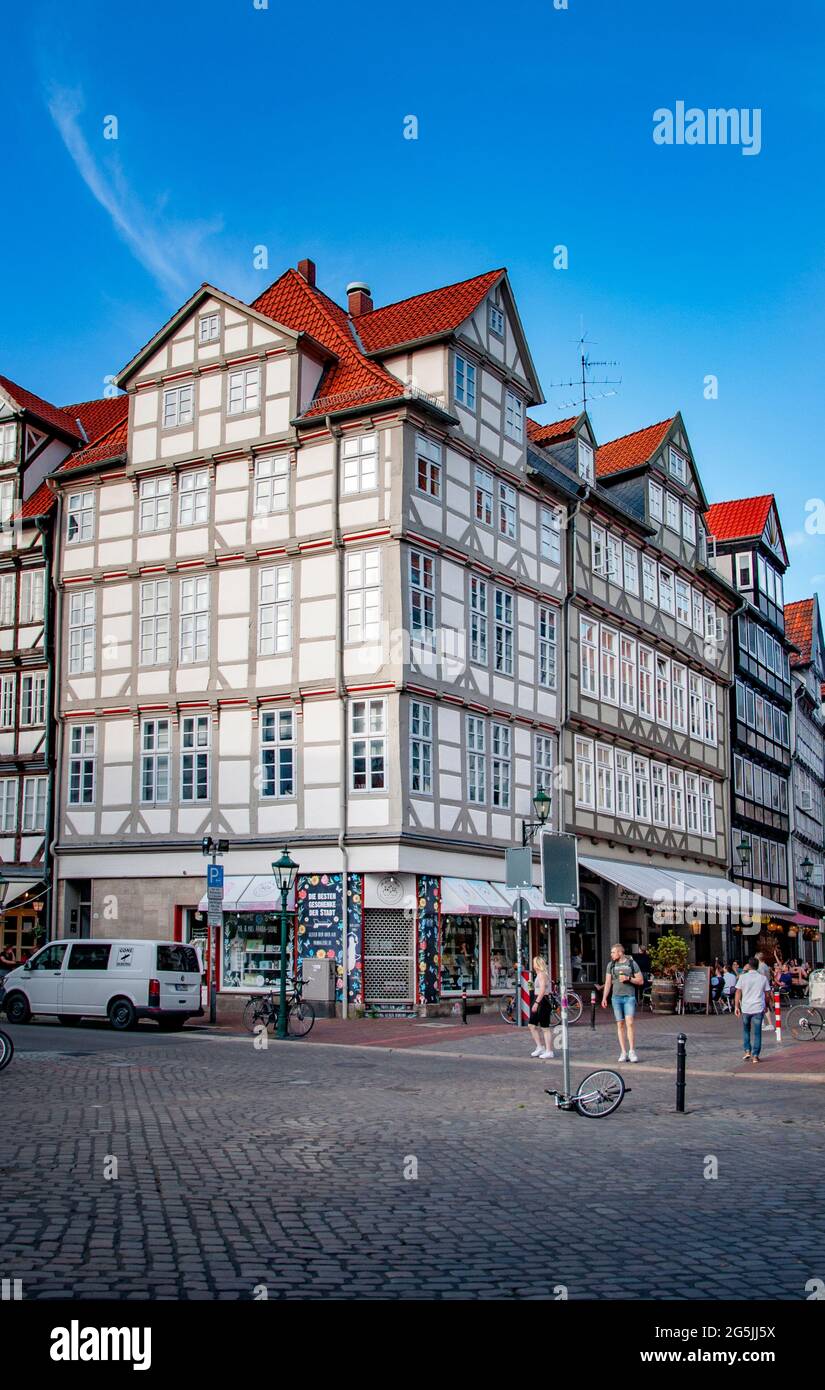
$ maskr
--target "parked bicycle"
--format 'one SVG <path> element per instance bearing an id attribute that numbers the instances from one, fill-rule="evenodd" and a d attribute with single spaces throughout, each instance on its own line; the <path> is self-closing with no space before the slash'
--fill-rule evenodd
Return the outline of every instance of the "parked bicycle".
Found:
<path id="1" fill-rule="evenodd" d="M 622 1076 L 617 1072 L 610 1070 L 599 1070 L 588 1074 L 580 1084 L 575 1092 L 569 1095 L 559 1091 L 545 1089 L 545 1093 L 553 1097 L 557 1109 L 569 1110 L 575 1109 L 581 1116 L 589 1118 L 603 1118 L 615 1111 L 631 1088 L 627 1087 Z"/>
<path id="2" fill-rule="evenodd" d="M 806 1004 L 792 1006 L 787 1017 L 787 1024 L 794 1038 L 799 1041 L 812 1041 L 817 1039 L 825 1026 L 825 1018 L 819 1008 Z"/>
<path id="3" fill-rule="evenodd" d="M 7 1067 L 11 1061 L 14 1054 L 14 1048 L 11 1036 L 0 1030 L 0 1071 Z"/>
<path id="4" fill-rule="evenodd" d="M 559 982 L 554 980 L 551 984 L 550 996 L 551 1012 L 551 1023 L 554 1027 L 561 1022 L 561 1003 Z M 567 993 L 568 1009 L 568 1023 L 573 1024 L 578 1022 L 582 1015 L 583 1009 L 583 1004 L 579 995 L 569 989 Z M 516 994 L 505 997 L 500 1006 L 500 1014 L 504 1022 L 514 1025 L 517 1023 L 516 1002 Z"/>
<path id="5" fill-rule="evenodd" d="M 286 1001 L 287 1013 L 287 1029 L 290 1035 L 297 1037 L 306 1036 L 311 1030 L 315 1021 L 315 1012 L 313 1006 L 302 999 L 303 983 L 299 981 L 288 993 Z M 279 1015 L 279 996 L 272 992 L 250 998 L 244 1010 L 243 1019 L 244 1024 L 250 1033 L 254 1033 L 260 1024 L 264 1024 L 267 1029 L 271 1026 L 276 1027 Z"/>

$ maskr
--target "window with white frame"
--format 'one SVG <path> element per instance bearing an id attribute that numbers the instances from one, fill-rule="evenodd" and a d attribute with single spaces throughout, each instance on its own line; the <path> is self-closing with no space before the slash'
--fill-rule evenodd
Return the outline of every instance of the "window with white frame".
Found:
<path id="1" fill-rule="evenodd" d="M 692 544 L 695 543 L 696 535 L 696 521 L 694 509 L 683 503 L 682 506 L 682 533 L 683 539 Z"/>
<path id="2" fill-rule="evenodd" d="M 538 614 L 538 667 L 539 685 L 549 689 L 556 689 L 557 668 L 556 612 L 550 608 L 539 605 Z"/>
<path id="3" fill-rule="evenodd" d="M 387 708 L 385 699 L 354 700 L 351 705 L 351 785 L 353 791 L 369 791 L 387 790 Z"/>
<path id="4" fill-rule="evenodd" d="M 442 490 L 442 452 L 441 445 L 420 434 L 416 434 L 416 485 L 418 490 L 437 500 L 441 500 Z"/>
<path id="5" fill-rule="evenodd" d="M 689 627 L 691 622 L 691 587 L 685 580 L 677 577 L 675 583 L 676 616 L 678 621 Z"/>
<path id="6" fill-rule="evenodd" d="M 554 788 L 554 739 L 545 735 L 536 735 L 534 739 L 534 773 L 533 784 L 535 792 L 542 790 L 552 799 Z"/>
<path id="7" fill-rule="evenodd" d="M 0 626 L 12 626 L 15 622 L 15 575 L 11 573 L 2 576 L 0 580 Z"/>
<path id="8" fill-rule="evenodd" d="M 555 565 L 559 565 L 561 561 L 561 510 L 557 508 L 542 507 L 540 515 L 540 549 L 541 557 Z"/>
<path id="9" fill-rule="evenodd" d="M 606 554 L 606 534 L 604 528 L 591 522 L 591 566 L 594 575 L 605 576 L 607 563 Z"/>
<path id="10" fill-rule="evenodd" d="M 671 614 L 675 613 L 674 583 L 673 573 L 659 566 L 659 575 L 660 606 L 663 611 Z"/>
<path id="11" fill-rule="evenodd" d="M 488 321 L 490 330 L 499 337 L 503 337 L 505 324 L 504 315 L 500 307 L 492 301 L 488 301 Z"/>
<path id="12" fill-rule="evenodd" d="M 599 691 L 598 672 L 598 625 L 585 617 L 580 615 L 580 680 L 582 693 L 590 694 L 598 698 Z"/>
<path id="13" fill-rule="evenodd" d="M 194 470 L 190 469 L 179 474 L 178 487 L 178 524 L 183 527 L 206 523 L 208 516 L 209 482 L 207 469 Z"/>
<path id="14" fill-rule="evenodd" d="M 664 494 L 662 487 L 657 483 L 650 481 L 648 491 L 648 501 L 650 517 L 655 521 L 661 522 L 663 518 Z"/>
<path id="15" fill-rule="evenodd" d="M 69 598 L 69 671 L 70 675 L 92 672 L 95 668 L 96 629 L 95 612 L 95 591 L 91 589 L 78 592 L 71 592 Z"/>
<path id="16" fill-rule="evenodd" d="M 471 411 L 475 411 L 476 397 L 476 366 L 457 353 L 454 360 L 454 382 L 455 400 Z"/>
<path id="17" fill-rule="evenodd" d="M 378 434 L 374 431 L 344 439 L 342 447 L 343 471 L 343 492 L 348 495 L 374 490 L 378 487 Z"/>
<path id="18" fill-rule="evenodd" d="M 261 772 L 260 795 L 262 799 L 292 798 L 295 794 L 295 715 L 291 709 L 265 710 L 260 714 L 260 758 Z"/>
<path id="19" fill-rule="evenodd" d="M 624 636 L 620 637 L 620 704 L 625 709 L 635 711 L 636 707 L 637 675 L 637 651 L 635 639 Z"/>
<path id="20" fill-rule="evenodd" d="M 140 583 L 140 664 L 144 666 L 167 665 L 170 658 L 170 581 L 167 579 Z"/>
<path id="21" fill-rule="evenodd" d="M 507 390 L 505 404 L 505 435 L 519 443 L 523 442 L 524 422 L 524 403 L 520 398 L 511 392 Z"/>
<path id="22" fill-rule="evenodd" d="M 467 769 L 467 781 L 468 801 L 473 804 L 484 804 L 486 800 L 486 728 L 484 719 L 478 716 L 468 715 L 466 719 Z"/>
<path id="23" fill-rule="evenodd" d="M 684 455 L 677 449 L 670 445 L 668 460 L 669 473 L 681 483 L 685 484 L 687 480 L 687 461 Z"/>
<path id="24" fill-rule="evenodd" d="M 671 721 L 671 663 L 669 659 L 657 654 L 655 663 L 656 675 L 656 716 L 657 722 L 669 728 Z"/>
<path id="25" fill-rule="evenodd" d="M 169 476 L 147 478 L 140 482 L 139 495 L 139 527 L 141 534 L 170 529 L 171 480 Z"/>
<path id="26" fill-rule="evenodd" d="M 4 525 L 9 522 L 12 515 L 15 509 L 15 501 L 16 485 L 13 480 L 0 481 L 0 526 Z"/>
<path id="27" fill-rule="evenodd" d="M 181 722 L 181 789 L 180 794 L 182 802 L 207 802 L 210 798 L 210 735 L 211 715 L 185 716 Z"/>
<path id="28" fill-rule="evenodd" d="M 163 428 L 168 429 L 183 426 L 191 423 L 193 418 L 194 387 L 192 382 L 164 389 L 163 396 Z"/>
<path id="29" fill-rule="evenodd" d="M 208 313 L 200 317 L 199 322 L 199 343 L 204 344 L 214 342 L 218 340 L 220 335 L 220 317 L 219 313 Z"/>
<path id="30" fill-rule="evenodd" d="M 258 652 L 262 655 L 271 655 L 290 651 L 292 642 L 292 576 L 291 565 L 262 568 L 259 575 L 258 635 Z"/>
<path id="31" fill-rule="evenodd" d="M 170 721 L 166 719 L 149 719 L 142 722 L 141 729 L 141 784 L 140 799 L 143 804 L 167 804 L 170 799 L 170 770 L 171 762 Z"/>
<path id="32" fill-rule="evenodd" d="M 0 778 L 0 831 L 7 833 L 14 833 L 17 829 L 18 786 L 18 778 Z"/>
<path id="33" fill-rule="evenodd" d="M 492 753 L 491 776 L 492 806 L 501 809 L 509 809 L 511 804 L 511 729 L 506 725 L 493 722 L 492 728 Z"/>
<path id="34" fill-rule="evenodd" d="M 45 723 L 46 709 L 46 675 L 44 671 L 32 674 L 21 675 L 20 716 L 21 725 L 26 726 L 41 725 Z"/>
<path id="35" fill-rule="evenodd" d="M 431 554 L 410 550 L 410 597 L 411 635 L 413 640 L 431 646 L 435 639 L 435 560 Z"/>
<path id="36" fill-rule="evenodd" d="M 602 624 L 600 645 L 601 653 L 600 679 L 601 683 L 601 699 L 611 704 L 618 704 L 618 633 Z"/>
<path id="37" fill-rule="evenodd" d="M 594 451 L 590 444 L 580 437 L 577 442 L 577 464 L 579 476 L 586 482 L 592 485 L 595 479 L 594 462 Z"/>
<path id="38" fill-rule="evenodd" d="M 286 512 L 289 506 L 289 459 L 284 455 L 256 456 L 254 468 L 254 513 L 258 516 Z"/>
<path id="39" fill-rule="evenodd" d="M 657 565 L 651 557 L 643 556 L 642 561 L 643 587 L 644 600 L 658 607 L 658 594 Z"/>
<path id="40" fill-rule="evenodd" d="M 715 747 L 717 743 L 717 698 L 716 685 L 712 680 L 704 679 L 703 684 L 703 739 L 709 745 Z"/>
<path id="41" fill-rule="evenodd" d="M 700 636 L 703 635 L 704 628 L 703 607 L 703 601 L 701 593 L 694 588 L 692 591 L 692 626 L 694 633 Z"/>
<path id="42" fill-rule="evenodd" d="M 678 732 L 687 732 L 687 668 L 674 662 L 672 669 L 672 725 L 674 730 Z"/>
<path id="43" fill-rule="evenodd" d="M 667 791 L 667 767 L 661 763 L 651 762 L 652 811 L 652 820 L 655 825 L 667 826 L 668 822 Z"/>
<path id="44" fill-rule="evenodd" d="M 653 670 L 654 655 L 652 649 L 640 645 L 638 654 L 639 674 L 639 713 L 644 717 L 652 720 L 654 716 L 654 703 Z"/>
<path id="45" fill-rule="evenodd" d="M 474 509 L 476 521 L 486 526 L 493 526 L 493 476 L 489 471 L 476 465 L 474 472 Z"/>
<path id="46" fill-rule="evenodd" d="M 499 533 L 509 539 L 515 539 L 517 534 L 517 496 L 515 488 L 500 480 L 498 486 L 499 512 Z"/>
<path id="47" fill-rule="evenodd" d="M 90 491 L 69 494 L 67 504 L 67 528 L 66 539 L 68 544 L 90 542 L 94 537 L 95 503 L 95 493 Z"/>
<path id="48" fill-rule="evenodd" d="M 624 581 L 624 589 L 631 594 L 638 595 L 639 591 L 639 553 L 637 549 L 625 543 L 623 547 Z"/>
<path id="49" fill-rule="evenodd" d="M 382 590 L 381 583 L 381 553 L 379 547 L 362 550 L 348 550 L 346 554 L 345 582 L 346 586 L 346 642 L 376 641 L 380 635 Z"/>
<path id="50" fill-rule="evenodd" d="M 180 585 L 180 629 L 179 658 L 182 665 L 207 661 L 209 656 L 210 597 L 209 588 L 209 577 L 204 575 L 190 578 L 182 578 Z"/>
<path id="51" fill-rule="evenodd" d="M 494 638 L 494 670 L 509 676 L 513 674 L 514 633 L 513 628 L 513 594 L 502 589 L 494 588 L 494 615 L 495 619 Z"/>
<path id="52" fill-rule="evenodd" d="M 616 536 L 608 531 L 607 538 L 607 576 L 614 584 L 621 585 L 622 581 L 622 545 Z"/>
<path id="53" fill-rule="evenodd" d="M 650 760 L 644 757 L 634 756 L 634 768 L 636 819 L 645 823 L 650 823 L 651 817 L 650 776 Z"/>
<path id="54" fill-rule="evenodd" d="M 686 773 L 685 778 L 686 826 L 688 833 L 700 834 L 699 791 L 699 779 L 696 774 Z"/>
<path id="55" fill-rule="evenodd" d="M 488 665 L 488 614 L 487 599 L 488 593 L 487 582 L 472 575 L 470 579 L 470 660 L 477 664 Z"/>
<path id="56" fill-rule="evenodd" d="M 74 725 L 70 728 L 69 751 L 69 771 L 68 804 L 74 806 L 93 805 L 95 800 L 95 773 L 96 729 L 94 724 Z"/>
<path id="57" fill-rule="evenodd" d="M 634 789 L 632 763 L 632 755 L 628 752 L 616 748 L 615 753 L 616 796 L 616 814 L 621 817 L 629 819 L 634 818 Z"/>
<path id="58" fill-rule="evenodd" d="M 258 408 L 260 395 L 260 368 L 256 366 L 228 372 L 228 398 L 227 413 L 231 415 L 249 412 Z"/>
<path id="59" fill-rule="evenodd" d="M 14 727 L 15 716 L 16 677 L 14 673 L 3 675 L 0 679 L 0 728 L 10 728 Z"/>
<path id="60" fill-rule="evenodd" d="M 0 424 L 0 463 L 7 463 L 14 462 L 16 458 L 17 428 L 15 422 Z"/>
<path id="61" fill-rule="evenodd" d="M 614 775 L 613 748 L 608 745 L 596 743 L 596 783 L 597 809 L 601 812 L 612 813 L 614 808 Z"/>
<path id="62" fill-rule="evenodd" d="M 594 786 L 594 744 L 592 740 L 576 736 L 575 743 L 576 796 L 576 804 L 586 809 L 593 809 L 595 805 Z"/>
<path id="63" fill-rule="evenodd" d="M 20 590 L 20 615 L 19 620 L 21 625 L 42 623 L 45 615 L 44 600 L 44 571 L 40 569 L 23 571 L 21 575 Z"/>
<path id="64" fill-rule="evenodd" d="M 432 704 L 412 699 L 410 707 L 410 789 L 413 793 L 432 795 L 433 743 L 433 727 Z"/>
<path id="65" fill-rule="evenodd" d="M 677 830 L 685 830 L 684 782 L 684 775 L 682 770 L 670 767 L 669 773 L 670 821 L 670 828 Z"/>
<path id="66" fill-rule="evenodd" d="M 46 812 L 48 779 L 44 777 L 25 777 L 23 783 L 23 801 L 22 832 L 36 832 L 46 830 Z"/>
<path id="67" fill-rule="evenodd" d="M 715 834 L 715 816 L 714 785 L 710 779 L 700 779 L 701 832 L 704 837 L 713 838 Z"/>
<path id="68" fill-rule="evenodd" d="M 715 643 L 716 639 L 716 604 L 711 600 L 706 598 L 704 603 L 705 615 L 705 637 L 707 642 Z"/>

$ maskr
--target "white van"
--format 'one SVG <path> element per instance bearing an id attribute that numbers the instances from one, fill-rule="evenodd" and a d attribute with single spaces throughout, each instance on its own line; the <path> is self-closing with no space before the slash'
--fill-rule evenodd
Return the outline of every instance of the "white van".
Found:
<path id="1" fill-rule="evenodd" d="M 113 1029 L 124 1030 L 134 1027 L 140 1018 L 155 1019 L 161 1028 L 171 1030 L 182 1027 L 187 1018 L 202 1015 L 200 963 L 194 947 L 182 943 L 147 940 L 123 940 L 76 939 L 51 942 L 6 976 L 2 1006 L 10 1023 L 27 1023 L 33 1015 L 56 1015 L 63 1025 L 78 1024 L 83 1017 L 107 1017 Z"/>

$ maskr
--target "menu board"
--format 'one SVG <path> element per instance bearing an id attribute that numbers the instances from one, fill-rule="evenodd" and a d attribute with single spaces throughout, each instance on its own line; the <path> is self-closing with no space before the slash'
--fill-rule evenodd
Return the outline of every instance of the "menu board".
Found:
<path id="1" fill-rule="evenodd" d="M 710 968 L 702 966 L 688 966 L 685 975 L 683 998 L 684 1005 L 699 1005 L 705 1008 L 705 1013 L 709 1012 L 710 1002 Z"/>

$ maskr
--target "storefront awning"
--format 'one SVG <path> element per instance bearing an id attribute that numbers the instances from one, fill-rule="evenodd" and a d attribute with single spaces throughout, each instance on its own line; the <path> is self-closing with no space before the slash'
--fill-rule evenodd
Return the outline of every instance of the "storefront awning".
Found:
<path id="1" fill-rule="evenodd" d="M 443 914 L 510 916 L 512 911 L 511 903 L 498 892 L 495 886 L 485 880 L 444 877 L 441 882 L 441 909 Z"/>
<path id="2" fill-rule="evenodd" d="M 1 905 L 5 908 L 29 891 L 34 891 L 42 886 L 42 880 L 29 879 L 27 880 L 6 880 L 7 887 L 5 895 Z"/>
<path id="3" fill-rule="evenodd" d="M 579 862 L 590 871 L 612 883 L 635 893 L 653 906 L 674 907 L 701 915 L 709 913 L 719 916 L 730 912 L 734 919 L 761 916 L 792 915 L 793 909 L 748 890 L 721 875 L 707 875 L 583 856 Z"/>
<path id="4" fill-rule="evenodd" d="M 581 856 L 579 860 L 579 864 L 598 876 L 615 885 L 626 889 L 647 901 L 656 901 L 654 895 L 665 887 L 672 891 L 673 885 L 661 871 L 648 866 L 627 863 L 620 861 Z"/>
<path id="5" fill-rule="evenodd" d="M 806 914 L 796 913 L 789 919 L 789 925 L 794 925 L 800 927 L 821 930 L 823 925 L 822 919 L 805 915 Z"/>
<path id="6" fill-rule="evenodd" d="M 281 896 L 272 875 L 226 876 L 224 883 L 223 910 L 235 912 L 273 912 L 281 910 Z M 295 910 L 295 892 L 293 888 L 288 898 L 287 906 L 289 911 Z M 205 912 L 208 908 L 208 897 L 204 894 L 198 905 L 198 911 Z"/>
<path id="7" fill-rule="evenodd" d="M 535 918 L 557 920 L 558 916 L 557 909 L 544 903 L 541 891 L 536 887 L 515 889 L 509 888 L 504 884 L 496 882 L 492 885 L 508 903 L 511 914 L 518 895 L 526 898 L 530 906 L 530 916 Z M 578 921 L 578 915 L 574 908 L 567 908 L 565 912 L 565 919 L 569 921 Z"/>

